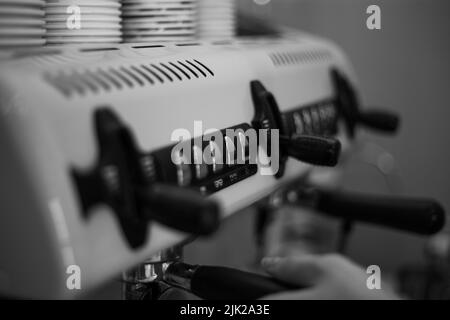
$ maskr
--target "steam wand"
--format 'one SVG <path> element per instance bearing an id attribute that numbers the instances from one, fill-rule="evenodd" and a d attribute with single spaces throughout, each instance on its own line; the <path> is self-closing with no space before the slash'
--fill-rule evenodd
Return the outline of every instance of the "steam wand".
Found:
<path id="1" fill-rule="evenodd" d="M 354 136 L 356 126 L 362 126 L 387 134 L 394 134 L 397 132 L 400 125 L 400 117 L 398 114 L 388 110 L 381 109 L 361 110 L 357 96 L 350 83 L 338 70 L 332 70 L 331 74 L 336 93 L 336 103 L 345 120 L 350 136 Z"/>
<path id="2" fill-rule="evenodd" d="M 348 221 L 359 221 L 424 235 L 431 235 L 440 231 L 443 227 L 445 223 L 445 212 L 442 206 L 436 201 L 432 199 L 372 195 L 350 192 L 334 191 L 303 187 L 291 192 L 287 192 L 286 197 L 287 202 L 293 204 L 312 207 L 319 212 L 327 215 L 346 219 Z"/>
<path id="3" fill-rule="evenodd" d="M 255 300 L 267 295 L 282 292 L 299 288 L 281 282 L 275 279 L 270 277 L 226 267 L 191 265 L 179 262 L 168 264 L 164 272 L 163 280 L 168 284 L 188 291 L 203 299 L 212 300 Z"/>

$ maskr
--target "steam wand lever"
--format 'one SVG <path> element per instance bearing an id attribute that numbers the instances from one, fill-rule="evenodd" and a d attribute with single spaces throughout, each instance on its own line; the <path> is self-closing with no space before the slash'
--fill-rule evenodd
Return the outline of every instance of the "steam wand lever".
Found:
<path id="1" fill-rule="evenodd" d="M 350 83 L 341 73 L 336 70 L 332 70 L 332 77 L 336 93 L 336 103 L 346 122 L 348 130 L 351 136 L 353 136 L 355 132 L 355 127 L 359 125 L 390 134 L 396 133 L 400 124 L 400 116 L 397 114 L 391 111 L 379 109 L 361 110 L 357 96 Z"/>
<path id="2" fill-rule="evenodd" d="M 445 211 L 437 201 L 430 199 L 406 198 L 387 196 L 369 195 L 351 192 L 332 191 L 310 188 L 302 188 L 296 191 L 296 196 L 289 195 L 286 197 L 296 204 L 309 206 L 324 214 L 352 221 L 360 221 L 411 232 L 424 235 L 431 235 L 440 231 L 443 227 L 445 223 Z"/>
<path id="3" fill-rule="evenodd" d="M 282 136 L 280 139 L 281 145 L 287 153 L 290 156 L 300 161 L 316 165 L 333 167 L 337 165 L 340 156 L 341 148 L 341 144 L 339 140 L 331 138 L 307 135 L 294 135 L 293 137 L 289 138 Z"/>
<path id="4" fill-rule="evenodd" d="M 329 166 L 335 166 L 339 159 L 341 148 L 341 144 L 337 139 L 326 137 L 311 135 L 291 135 L 284 122 L 283 117 L 276 100 L 273 94 L 266 89 L 260 81 L 251 81 L 251 87 L 252 97 L 254 102 L 255 114 L 252 124 L 255 129 L 279 130 L 280 136 L 280 169 L 278 177 L 282 175 L 284 165 L 288 157 L 292 157 L 300 161 L 314 165 Z"/>
<path id="5" fill-rule="evenodd" d="M 198 235 L 209 235 L 218 229 L 220 222 L 220 208 L 217 202 L 210 199 L 206 198 L 199 193 L 193 190 L 157 183 L 155 183 L 150 187 L 140 190 L 138 194 L 140 201 L 146 209 L 145 214 L 149 220 L 155 220 L 167 226 L 181 231 Z"/>
<path id="6" fill-rule="evenodd" d="M 210 300 L 254 300 L 270 294 L 273 294 L 294 289 L 298 289 L 267 276 L 260 275 L 226 267 L 191 265 L 179 262 L 175 262 L 167 266 L 163 277 L 164 281 L 173 286 L 188 290 L 200 298 Z"/>
<path id="7" fill-rule="evenodd" d="M 153 174 L 154 166 L 151 155 L 140 152 L 131 129 L 124 124 L 116 113 L 109 108 L 101 108 L 96 111 L 94 121 L 98 138 L 99 158 L 94 167 L 87 170 L 73 169 L 72 174 L 78 191 L 81 204 L 86 217 L 92 212 L 91 208 L 99 204 L 110 206 L 112 212 L 117 218 L 125 237 L 132 248 L 137 248 L 145 244 L 148 231 L 148 223 L 155 221 L 180 231 L 200 235 L 208 235 L 217 230 L 220 222 L 220 207 L 214 200 L 205 197 L 198 192 L 166 183 Z M 143 163 L 152 164 L 150 169 Z"/>

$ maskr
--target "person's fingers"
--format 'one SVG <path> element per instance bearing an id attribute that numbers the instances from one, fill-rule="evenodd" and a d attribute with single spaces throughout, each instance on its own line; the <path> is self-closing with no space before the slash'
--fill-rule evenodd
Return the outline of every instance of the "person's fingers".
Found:
<path id="1" fill-rule="evenodd" d="M 318 257 L 311 255 L 306 255 L 299 257 L 288 257 L 284 258 L 274 257 L 268 257 L 263 259 L 261 263 L 266 272 L 267 272 L 274 277 L 284 282 L 296 285 L 300 287 L 309 287 L 316 283 L 321 274 L 321 270 L 317 262 Z"/>
<path id="2" fill-rule="evenodd" d="M 262 299 L 280 299 L 289 300 L 294 299 L 298 300 L 319 299 L 391 299 L 395 298 L 395 294 L 390 294 L 390 290 L 369 290 L 367 287 L 367 273 L 359 266 L 339 255 L 331 254 L 330 255 L 320 256 L 307 255 L 299 257 L 273 258 L 266 258 L 262 260 L 262 265 L 266 271 L 274 277 L 282 281 L 299 287 L 298 289 L 267 296 Z"/>

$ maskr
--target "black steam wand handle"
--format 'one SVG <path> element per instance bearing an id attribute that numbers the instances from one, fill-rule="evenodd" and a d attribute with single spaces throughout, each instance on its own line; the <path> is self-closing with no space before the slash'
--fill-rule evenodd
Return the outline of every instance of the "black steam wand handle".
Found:
<path id="1" fill-rule="evenodd" d="M 169 185 L 155 183 L 150 187 L 140 189 L 138 195 L 142 205 L 145 209 L 146 218 L 157 221 L 167 226 L 181 231 L 198 235 L 207 235 L 211 234 L 217 230 L 220 224 L 221 217 L 219 204 L 215 201 L 202 195 L 197 191 Z"/>
<path id="2" fill-rule="evenodd" d="M 358 116 L 358 122 L 363 125 L 372 129 L 388 133 L 393 133 L 397 132 L 398 128 L 399 128 L 400 118 L 398 114 L 386 110 L 374 109 L 363 111 L 359 111 Z"/>
<path id="3" fill-rule="evenodd" d="M 357 193 L 320 190 L 315 189 L 311 195 L 314 199 L 314 207 L 319 211 L 328 215 L 343 218 L 349 220 L 365 222 L 424 235 L 434 234 L 442 229 L 445 223 L 445 211 L 437 201 L 430 199 L 406 198 L 386 196 L 368 195 Z"/>
<path id="4" fill-rule="evenodd" d="M 400 117 L 398 114 L 391 111 L 380 109 L 361 110 L 359 102 L 356 93 L 347 78 L 337 70 L 335 68 L 332 72 L 332 77 L 336 93 L 336 103 L 342 114 L 346 120 L 349 131 L 353 137 L 355 126 L 360 125 L 382 132 L 391 134 L 396 132 L 398 130 L 400 122 Z"/>
<path id="5" fill-rule="evenodd" d="M 260 81 L 251 81 L 251 87 L 252 95 L 255 107 L 255 115 L 252 124 L 255 129 L 275 129 L 280 131 L 280 142 L 282 154 L 280 157 L 284 165 L 285 156 L 290 156 L 300 161 L 314 165 L 327 166 L 335 166 L 339 159 L 341 149 L 341 145 L 339 141 L 335 139 L 325 137 L 310 135 L 289 135 L 289 131 L 285 126 L 282 115 L 280 111 L 276 100 L 273 94 L 266 89 Z M 283 170 L 277 172 L 280 174 Z"/>
<path id="6" fill-rule="evenodd" d="M 332 167 L 337 165 L 341 151 L 341 144 L 339 140 L 332 138 L 323 137 L 307 135 L 295 135 L 289 138 L 282 136 L 280 138 L 281 146 L 287 151 L 288 155 L 300 161 L 315 165 Z"/>
<path id="7" fill-rule="evenodd" d="M 216 266 L 194 266 L 179 262 L 175 262 L 168 267 L 164 276 L 164 280 L 170 284 L 176 286 L 186 289 L 202 299 L 213 300 L 253 300 L 258 299 L 267 295 L 298 289 L 270 277 L 226 267 Z"/>

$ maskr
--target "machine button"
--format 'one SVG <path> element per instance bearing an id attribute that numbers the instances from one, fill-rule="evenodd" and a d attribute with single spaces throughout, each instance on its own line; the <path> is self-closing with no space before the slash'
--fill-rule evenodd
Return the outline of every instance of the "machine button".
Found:
<path id="1" fill-rule="evenodd" d="M 293 115 L 294 123 L 295 123 L 296 133 L 299 134 L 303 134 L 304 132 L 304 126 L 303 121 L 301 115 L 297 112 L 296 111 Z"/>
<path id="2" fill-rule="evenodd" d="M 313 132 L 312 119 L 310 114 L 309 109 L 305 109 L 303 110 L 302 111 L 302 115 L 305 131 L 304 133 L 307 134 L 313 134 Z"/>
<path id="3" fill-rule="evenodd" d="M 209 146 L 211 151 L 212 157 L 212 161 L 213 173 L 216 173 L 222 170 L 223 168 L 223 155 L 219 147 L 216 142 L 212 141 L 211 140 Z"/>
<path id="4" fill-rule="evenodd" d="M 188 186 L 191 182 L 192 180 L 192 176 L 191 169 L 189 165 L 189 161 L 185 155 L 184 155 L 182 150 L 181 149 L 179 153 L 177 156 L 177 160 L 178 164 L 176 165 L 177 175 L 177 181 L 178 185 L 183 187 Z"/>
<path id="5" fill-rule="evenodd" d="M 235 151 L 235 147 L 233 141 L 227 135 L 225 138 L 226 156 L 226 163 L 228 166 L 232 166 L 234 165 Z"/>
<path id="6" fill-rule="evenodd" d="M 317 134 L 321 134 L 322 132 L 322 128 L 319 113 L 317 107 L 314 107 L 310 109 L 310 113 L 312 121 L 313 133 Z"/>
<path id="7" fill-rule="evenodd" d="M 240 151 L 238 155 L 239 157 L 240 162 L 237 164 L 244 164 L 247 162 L 248 158 L 248 150 L 249 144 L 246 136 L 241 132 L 239 132 L 238 135 L 239 139 L 238 143 L 238 147 Z"/>
<path id="8" fill-rule="evenodd" d="M 193 153 L 195 168 L 195 175 L 197 180 L 204 179 L 208 174 L 208 168 L 203 158 L 203 153 L 202 149 L 197 146 L 194 145 L 192 151 L 193 149 Z"/>

